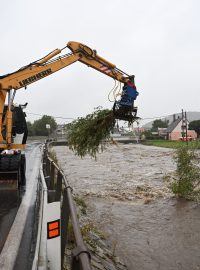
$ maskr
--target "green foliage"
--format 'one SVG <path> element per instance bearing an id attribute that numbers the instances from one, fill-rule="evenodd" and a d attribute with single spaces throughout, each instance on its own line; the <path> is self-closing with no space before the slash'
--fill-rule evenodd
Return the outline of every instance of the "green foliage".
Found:
<path id="1" fill-rule="evenodd" d="M 29 136 L 47 136 L 52 133 L 52 132 L 56 130 L 57 126 L 57 124 L 53 117 L 46 115 L 43 116 L 43 117 L 35 121 L 34 121 L 33 125 L 32 123 L 28 121 L 27 123 L 28 133 Z M 50 125 L 50 129 L 49 131 L 46 127 L 46 124 L 48 124 Z"/>
<path id="2" fill-rule="evenodd" d="M 148 140 L 163 140 L 165 139 L 157 134 L 152 134 L 152 131 L 151 130 L 147 130 L 145 131 L 144 131 L 142 135 L 144 135 L 145 139 Z"/>
<path id="3" fill-rule="evenodd" d="M 34 129 L 33 124 L 29 121 L 27 121 L 28 135 L 30 136 L 34 136 Z"/>
<path id="4" fill-rule="evenodd" d="M 176 172 L 176 176 L 172 184 L 171 185 L 171 191 L 180 197 L 183 197 L 189 199 L 198 199 L 200 194 L 199 183 L 200 185 L 200 169 L 197 163 L 198 157 L 195 148 L 190 148 L 186 146 L 177 149 L 174 158 L 176 162 L 177 167 Z"/>
<path id="5" fill-rule="evenodd" d="M 85 118 L 80 118 L 67 125 L 67 139 L 70 150 L 71 149 L 78 155 L 82 157 L 88 154 L 95 159 L 97 153 L 105 148 L 106 141 L 111 139 L 110 135 L 114 127 L 115 123 L 115 119 L 112 110 L 102 109 L 98 107 L 92 114 L 88 114 Z"/>
<path id="6" fill-rule="evenodd" d="M 56 121 L 55 121 L 53 117 L 46 115 L 43 116 L 43 117 L 38 120 L 34 121 L 33 125 L 34 135 L 39 136 L 48 136 L 48 134 L 52 133 L 57 127 Z M 47 129 L 46 126 L 48 123 L 50 126 L 50 130 Z"/>
<path id="7" fill-rule="evenodd" d="M 80 210 L 83 215 L 87 215 L 86 214 L 87 205 L 83 199 L 83 198 L 76 196 L 75 195 L 74 199 L 76 203 L 79 207 Z"/>
<path id="8" fill-rule="evenodd" d="M 200 120 L 194 120 L 196 121 L 191 121 L 189 124 L 189 130 L 195 130 L 198 135 L 199 138 L 200 134 Z"/>
<path id="9" fill-rule="evenodd" d="M 160 128 L 167 128 L 168 126 L 169 121 L 168 120 L 164 120 L 164 121 L 160 119 L 156 119 L 156 121 L 155 119 L 152 125 L 152 131 L 157 131 L 159 127 Z"/>
<path id="10" fill-rule="evenodd" d="M 143 132 L 143 134 L 145 138 L 145 139 L 149 140 L 153 139 L 152 136 L 152 134 L 150 130 L 147 130 Z"/>
<path id="11" fill-rule="evenodd" d="M 159 147 L 172 148 L 176 149 L 183 146 L 183 147 L 188 144 L 189 147 L 194 147 L 192 148 L 200 149 L 200 146 L 199 141 L 187 141 L 189 142 L 183 141 L 179 141 L 165 140 L 161 140 L 155 139 L 153 140 L 149 140 L 141 141 L 142 144 L 149 145 L 157 146 Z"/>
<path id="12" fill-rule="evenodd" d="M 140 142 L 145 145 L 149 145 L 161 147 L 170 148 L 177 148 L 184 144 L 185 145 L 186 143 L 182 141 L 177 141 L 165 140 L 161 139 L 163 140 L 153 139 L 155 140 L 150 139 L 152 140 L 147 140 Z"/>

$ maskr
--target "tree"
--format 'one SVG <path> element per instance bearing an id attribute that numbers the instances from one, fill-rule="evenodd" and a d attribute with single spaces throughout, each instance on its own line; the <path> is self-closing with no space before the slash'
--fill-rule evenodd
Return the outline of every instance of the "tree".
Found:
<path id="1" fill-rule="evenodd" d="M 51 133 L 56 130 L 57 126 L 57 124 L 53 117 L 46 115 L 44 115 L 41 119 L 34 121 L 33 126 L 34 132 L 36 136 L 48 136 L 49 133 Z M 47 124 L 50 125 L 50 129 L 49 131 L 46 127 Z"/>
<path id="2" fill-rule="evenodd" d="M 191 121 L 189 124 L 189 130 L 195 130 L 198 135 L 199 138 L 200 134 L 200 120 L 194 120 L 196 121 Z"/>
<path id="3" fill-rule="evenodd" d="M 34 136 L 34 129 L 33 124 L 29 121 L 27 121 L 28 135 L 30 136 Z"/>
<path id="4" fill-rule="evenodd" d="M 115 118 L 112 110 L 104 109 L 97 107 L 94 112 L 78 119 L 67 125 L 67 139 L 70 150 L 71 149 L 79 156 L 83 157 L 87 154 L 96 159 L 96 155 L 99 151 L 103 151 L 105 147 L 107 141 L 111 140 L 111 132 L 113 131 L 115 124 Z"/>
<path id="5" fill-rule="evenodd" d="M 167 128 L 168 126 L 169 120 L 164 120 L 164 121 L 160 119 L 157 119 L 153 121 L 152 127 L 152 131 L 157 131 L 159 127 L 160 128 Z"/>

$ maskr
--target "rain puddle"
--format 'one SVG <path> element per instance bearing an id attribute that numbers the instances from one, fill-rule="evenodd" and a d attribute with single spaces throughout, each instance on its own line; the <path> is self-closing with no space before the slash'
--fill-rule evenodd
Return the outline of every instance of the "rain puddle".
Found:
<path id="1" fill-rule="evenodd" d="M 177 200 L 170 191 L 167 186 L 168 184 L 165 180 L 165 176 L 172 173 L 175 169 L 175 165 L 173 159 L 173 150 L 135 144 L 120 144 L 117 146 L 113 145 L 108 147 L 104 152 L 98 155 L 97 162 L 88 157 L 82 159 L 76 156 L 67 147 L 59 146 L 54 148 L 61 166 L 75 192 L 85 198 L 89 205 L 88 212 L 91 216 L 98 227 L 108 234 L 113 254 L 122 258 L 127 265 L 129 270 L 177 270 L 181 269 L 188 270 L 195 270 L 200 269 L 200 254 L 199 250 L 200 236 L 200 207 L 195 203 L 183 200 Z"/>

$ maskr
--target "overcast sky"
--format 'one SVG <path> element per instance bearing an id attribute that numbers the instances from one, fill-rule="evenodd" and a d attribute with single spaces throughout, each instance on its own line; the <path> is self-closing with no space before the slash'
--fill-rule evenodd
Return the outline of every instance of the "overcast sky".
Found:
<path id="1" fill-rule="evenodd" d="M 137 88 L 140 94 L 136 103 L 138 107 L 138 116 L 145 118 L 158 117 L 179 112 L 183 109 L 187 111 L 200 111 L 199 101 L 200 97 L 200 15 L 200 0 L 194 0 L 86 0 L 77 1 L 59 0 L 9 0 L 1 0 L 1 14 L 0 18 L 1 26 L 0 59 L 1 57 L 0 75 L 12 72 L 25 65 L 44 56 L 56 48 L 62 48 L 70 41 L 77 41 L 83 43 L 96 50 L 100 56 L 108 60 L 127 73 L 135 75 Z M 112 108 L 112 104 L 108 100 L 108 94 L 114 85 L 113 79 L 80 63 L 76 63 L 56 73 L 29 86 L 27 90 L 21 89 L 17 92 L 15 102 L 20 103 L 28 102 L 27 112 L 32 113 L 76 118 L 92 112 L 94 108 L 100 105 L 106 108 Z M 28 114 L 28 121 L 36 119 L 33 115 Z M 67 120 L 55 119 L 59 122 L 66 122 Z M 70 52 L 67 48 L 64 53 Z"/>

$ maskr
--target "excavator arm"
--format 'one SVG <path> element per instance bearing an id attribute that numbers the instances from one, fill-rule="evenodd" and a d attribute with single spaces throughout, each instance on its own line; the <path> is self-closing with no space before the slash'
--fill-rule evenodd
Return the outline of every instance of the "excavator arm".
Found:
<path id="1" fill-rule="evenodd" d="M 116 66 L 98 55 L 96 51 L 81 43 L 71 41 L 62 49 L 56 49 L 44 57 L 27 65 L 12 73 L 0 77 L 0 115 L 5 116 L 0 118 L 0 149 L 4 149 L 16 147 L 20 148 L 23 146 L 17 145 L 12 145 L 12 108 L 14 96 L 16 91 L 22 88 L 26 88 L 27 86 L 56 72 L 78 61 L 79 61 L 88 66 L 93 68 L 102 73 L 124 84 L 121 100 L 115 102 L 113 109 L 116 118 L 129 121 L 132 121 L 136 115 L 136 108 L 133 107 L 133 102 L 136 97 L 134 93 L 137 92 L 134 81 L 134 76 L 130 76 L 116 67 Z M 70 53 L 58 56 L 67 46 L 72 51 Z M 5 113 L 5 101 L 8 94 L 8 105 Z M 2 135 L 6 133 L 6 137 Z"/>
<path id="2" fill-rule="evenodd" d="M 43 58 L 37 61 L 33 62 L 26 66 L 21 68 L 15 72 L 2 76 L 0 76 L 0 91 L 3 90 L 7 91 L 11 89 L 17 90 L 35 82 L 36 81 L 48 76 L 65 67 L 72 64 L 77 61 L 79 61 L 88 66 L 93 68 L 118 81 L 125 83 L 129 81 L 131 76 L 120 70 L 116 68 L 116 66 L 98 55 L 96 51 L 91 49 L 87 46 L 80 43 L 71 41 L 62 49 L 57 49 L 47 55 Z M 55 58 L 54 57 L 61 53 L 67 46 L 72 52 Z"/>
<path id="3" fill-rule="evenodd" d="M 0 189 L 5 188 L 18 188 L 25 185 L 26 181 L 25 172 L 25 166 L 26 162 L 25 155 L 21 150 L 25 147 L 27 135 L 27 128 L 23 108 L 26 105 L 14 106 L 13 103 L 16 91 L 22 88 L 27 88 L 27 86 L 56 72 L 78 61 L 101 72 L 106 75 L 124 84 L 120 98 L 114 102 L 113 110 L 115 118 L 131 122 L 135 119 L 137 110 L 133 105 L 138 93 L 137 92 L 134 81 L 134 76 L 130 76 L 116 67 L 116 66 L 98 55 L 96 51 L 81 43 L 71 41 L 62 49 L 56 49 L 44 57 L 25 66 L 16 71 L 0 77 Z M 65 48 L 68 48 L 72 51 L 68 54 L 60 55 Z M 8 104 L 5 103 L 7 97 Z"/>

